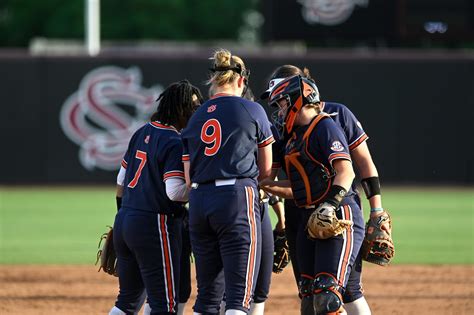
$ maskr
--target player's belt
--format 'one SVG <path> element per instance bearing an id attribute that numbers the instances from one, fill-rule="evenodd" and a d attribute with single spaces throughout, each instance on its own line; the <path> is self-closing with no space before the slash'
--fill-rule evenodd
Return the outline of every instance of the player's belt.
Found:
<path id="1" fill-rule="evenodd" d="M 216 180 L 204 183 L 204 184 L 208 184 L 213 183 L 216 187 L 223 186 L 235 185 L 237 178 L 230 178 L 228 179 L 216 179 Z M 194 189 L 196 189 L 198 188 L 200 184 L 198 183 L 192 183 L 191 187 Z"/>

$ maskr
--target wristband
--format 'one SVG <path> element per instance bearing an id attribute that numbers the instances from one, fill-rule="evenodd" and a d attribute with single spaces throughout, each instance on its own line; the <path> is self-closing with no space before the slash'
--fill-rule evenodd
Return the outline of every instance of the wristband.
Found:
<path id="1" fill-rule="evenodd" d="M 370 212 L 382 212 L 385 210 L 381 207 L 374 207 L 376 208 L 371 208 Z"/>
<path id="2" fill-rule="evenodd" d="M 122 205 L 122 197 L 120 197 L 116 196 L 116 202 L 117 210 L 118 212 L 121 207 Z"/>
<path id="3" fill-rule="evenodd" d="M 338 185 L 332 185 L 330 188 L 324 201 L 329 203 L 335 207 L 336 208 L 340 207 L 339 206 L 339 205 L 347 193 L 347 191 L 342 187 Z"/>
<path id="4" fill-rule="evenodd" d="M 269 202 L 268 202 L 270 206 L 272 206 L 278 203 L 279 201 L 280 203 L 280 200 L 278 196 L 272 195 L 271 195 L 269 199 Z"/>
<path id="5" fill-rule="evenodd" d="M 380 195 L 381 194 L 379 177 L 374 176 L 376 177 L 371 177 L 365 178 L 361 180 L 361 184 L 364 190 L 367 199 L 369 199 L 376 195 Z"/>

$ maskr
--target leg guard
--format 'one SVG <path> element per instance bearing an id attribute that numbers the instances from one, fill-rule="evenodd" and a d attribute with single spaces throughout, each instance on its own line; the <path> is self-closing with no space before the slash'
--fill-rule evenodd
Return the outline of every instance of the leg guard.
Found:
<path id="1" fill-rule="evenodd" d="M 308 296 L 301 299 L 300 310 L 300 315 L 314 315 L 315 313 L 313 305 L 313 300 L 312 296 Z"/>
<path id="2" fill-rule="evenodd" d="M 298 284 L 299 290 L 299 294 L 301 299 L 300 310 L 300 314 L 303 315 L 314 315 L 313 298 L 312 299 L 313 291 L 313 284 L 314 280 L 309 276 L 305 275 L 301 275 L 300 280 Z"/>
<path id="3" fill-rule="evenodd" d="M 343 305 L 341 293 L 339 291 L 340 287 L 335 277 L 328 273 L 323 272 L 316 275 L 313 286 L 313 304 L 314 310 L 317 315 L 335 314 L 343 312 L 342 304 Z"/>
<path id="4" fill-rule="evenodd" d="M 299 294 L 301 298 L 308 297 L 312 296 L 313 286 L 314 279 L 311 277 L 306 275 L 302 275 L 301 274 L 300 279 L 298 284 Z"/>

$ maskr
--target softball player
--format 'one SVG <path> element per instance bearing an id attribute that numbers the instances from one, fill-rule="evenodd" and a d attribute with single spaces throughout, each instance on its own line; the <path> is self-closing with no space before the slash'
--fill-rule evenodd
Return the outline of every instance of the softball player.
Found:
<path id="1" fill-rule="evenodd" d="M 269 208 L 269 202 L 270 198 L 260 189 L 260 200 L 261 222 L 262 247 L 261 254 L 260 266 L 254 292 L 253 300 L 250 308 L 249 315 L 264 315 L 265 301 L 267 300 L 270 289 L 273 263 L 274 242 L 270 217 L 268 212 Z M 248 88 L 243 98 L 252 101 L 255 99 L 254 95 L 250 88 Z M 271 129 L 276 142 L 278 139 L 278 132 L 272 124 Z M 222 301 L 221 305 L 220 314 L 224 315 L 225 311 L 225 301 Z M 212 98 L 213 94 L 214 94 L 210 88 L 209 94 Z"/>
<path id="2" fill-rule="evenodd" d="M 355 198 L 356 194 L 351 188 L 354 177 L 348 145 L 344 133 L 328 115 L 320 112 L 319 92 L 313 81 L 297 75 L 286 79 L 276 84 L 270 95 L 270 103 L 279 107 L 279 116 L 284 120 L 284 129 L 291 136 L 285 147 L 285 162 L 291 185 L 290 190 L 287 183 L 278 182 L 261 186 L 271 192 L 287 198 L 293 198 L 300 208 L 301 220 L 297 233 L 297 248 L 296 253 L 300 270 L 300 293 L 303 298 L 312 296 L 314 311 L 318 314 L 344 313 L 342 295 L 347 284 L 349 275 L 353 267 L 364 237 L 364 225 L 362 213 Z M 321 209 L 336 209 L 337 219 L 353 222 L 351 226 L 340 235 L 325 239 L 309 240 L 304 229 L 308 218 L 316 208 Z"/>
<path id="3" fill-rule="evenodd" d="M 194 314 L 218 314 L 224 290 L 226 294 L 226 315 L 248 314 L 260 261 L 261 241 L 260 214 L 257 186 L 257 179 L 269 176 L 271 169 L 271 144 L 274 140 L 270 128 L 270 123 L 262 107 L 255 103 L 241 98 L 245 93 L 248 77 L 248 71 L 240 58 L 225 50 L 218 50 L 214 55 L 213 75 L 208 82 L 216 94 L 196 111 L 182 135 L 184 145 L 183 158 L 187 182 L 193 187 L 190 193 L 189 225 L 192 248 L 195 257 L 198 289 L 196 302 L 194 309 Z"/>
<path id="4" fill-rule="evenodd" d="M 351 157 L 357 167 L 366 195 L 371 207 L 371 217 L 383 214 L 382 202 L 380 192 L 380 186 L 377 169 L 373 161 L 366 142 L 368 138 L 360 123 L 353 113 L 345 106 L 339 103 L 327 102 L 321 102 L 320 106 L 323 111 L 330 114 L 338 126 L 340 126 L 344 133 L 348 143 Z M 370 309 L 363 295 L 361 280 L 362 264 L 360 255 L 356 260 L 355 265 L 349 276 L 347 287 L 343 295 L 344 307 L 349 315 L 370 314 Z M 300 273 L 298 266 L 298 261 L 296 253 L 296 237 L 297 231 L 300 221 L 300 212 L 292 199 L 284 199 L 284 205 L 285 209 L 284 214 L 284 220 L 281 224 L 285 229 L 290 249 L 290 255 L 294 274 L 297 282 L 299 282 Z M 270 77 L 269 86 L 267 90 L 262 94 L 261 98 L 266 99 L 274 86 L 286 77 L 298 74 L 305 77 L 310 78 L 309 70 L 305 69 L 303 71 L 299 68 L 292 65 L 285 65 L 277 68 Z M 280 144 L 274 144 L 277 152 L 274 151 L 274 174 L 281 167 L 282 155 Z M 312 314 L 312 303 L 307 311 L 302 313 L 307 314 Z M 358 194 L 355 198 L 362 209 L 361 204 Z M 352 188 L 356 191 L 355 183 Z M 390 229 L 387 225 L 385 229 Z"/>
<path id="5" fill-rule="evenodd" d="M 181 161 L 182 149 L 182 142 L 178 131 L 184 127 L 195 109 L 196 102 L 193 101 L 193 95 L 200 95 L 199 91 L 187 81 L 180 81 L 169 86 L 159 97 L 159 105 L 150 122 L 138 129 L 132 137 L 122 163 L 118 178 L 117 202 L 120 207 L 114 222 L 114 245 L 116 249 L 120 290 L 115 305 L 110 311 L 110 315 L 135 314 L 142 304 L 145 289 L 150 309 L 150 314 L 176 314 L 179 300 L 177 296 L 179 280 L 179 260 L 182 218 L 185 210 L 183 202 L 187 200 L 189 191 L 185 183 L 183 166 Z"/>

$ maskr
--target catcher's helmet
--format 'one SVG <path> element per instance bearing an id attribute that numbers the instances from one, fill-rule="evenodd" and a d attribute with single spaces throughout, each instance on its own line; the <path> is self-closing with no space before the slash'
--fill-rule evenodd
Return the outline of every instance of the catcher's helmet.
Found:
<path id="1" fill-rule="evenodd" d="M 309 104 L 315 104 L 320 102 L 320 96 L 319 91 L 314 81 L 303 77 L 299 75 L 295 75 L 284 79 L 274 86 L 269 97 L 269 105 L 273 107 L 278 107 L 279 109 L 277 113 L 278 117 L 274 125 L 284 127 L 286 132 L 289 133 L 292 131 L 296 116 L 303 106 Z M 286 106 L 282 107 L 279 105 L 279 101 L 285 98 L 287 102 Z"/>

